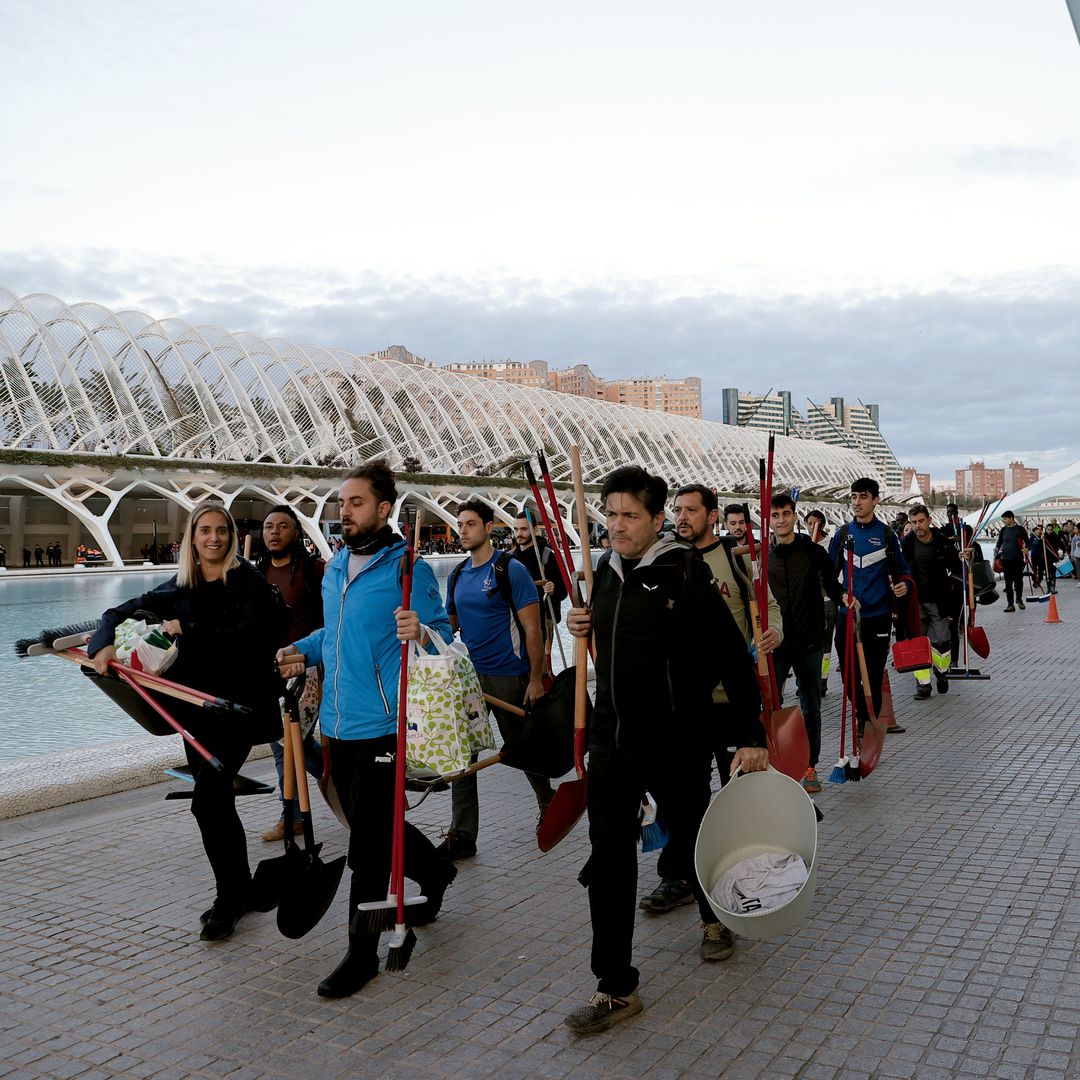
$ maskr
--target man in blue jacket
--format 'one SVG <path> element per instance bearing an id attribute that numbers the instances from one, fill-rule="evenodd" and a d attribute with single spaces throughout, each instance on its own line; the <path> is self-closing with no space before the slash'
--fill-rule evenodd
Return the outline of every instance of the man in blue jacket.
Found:
<path id="1" fill-rule="evenodd" d="M 326 625 L 277 653 L 284 677 L 321 663 L 326 671 L 319 718 L 321 732 L 330 739 L 331 775 L 351 829 L 347 862 L 351 870 L 349 948 L 339 966 L 318 985 L 319 996 L 336 998 L 351 995 L 363 987 L 378 971 L 378 934 L 370 933 L 356 916 L 358 903 L 386 898 L 390 873 L 400 646 L 407 639 L 427 643 L 422 626 L 430 626 L 447 642 L 453 637 L 434 574 L 422 559 L 415 562 L 411 610 L 401 610 L 401 562 L 406 546 L 388 523 L 398 495 L 392 472 L 382 461 L 363 465 L 347 474 L 340 491 L 341 527 L 346 546 L 327 565 L 321 586 Z M 433 922 L 457 869 L 439 856 L 433 844 L 413 825 L 406 823 L 406 874 L 420 885 L 428 903 L 406 909 L 410 926 Z"/>
<path id="2" fill-rule="evenodd" d="M 848 590 L 848 540 L 853 544 L 854 564 L 851 589 L 860 619 L 861 636 L 876 717 L 880 713 L 885 668 L 888 657 L 893 605 L 907 595 L 911 574 L 895 533 L 874 514 L 880 499 L 880 486 L 873 478 L 859 478 L 851 484 L 853 521 L 842 526 L 835 533 L 830 544 L 829 555 L 834 567 L 838 569 L 845 594 Z M 846 612 L 837 614 L 836 646 L 846 684 Z M 855 663 L 856 709 L 860 730 L 869 718 L 857 662 Z M 894 724 L 888 731 L 900 734 L 905 730 Z"/>

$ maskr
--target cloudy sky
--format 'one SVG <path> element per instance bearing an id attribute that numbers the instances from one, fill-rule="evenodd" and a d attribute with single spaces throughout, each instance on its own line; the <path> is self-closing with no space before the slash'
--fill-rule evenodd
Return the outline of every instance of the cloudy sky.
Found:
<path id="1" fill-rule="evenodd" d="M 21 294 L 38 291 L 367 352 L 397 342 L 436 362 L 488 358 L 590 364 L 600 375 L 697 374 L 704 380 L 706 415 L 719 420 L 722 387 L 791 389 L 798 403 L 837 396 L 881 404 L 883 430 L 901 460 L 944 480 L 972 457 L 1001 465 L 1017 457 L 1048 471 L 1080 457 L 1075 408 L 1080 372 L 1080 51 L 1064 0 L 819 0 L 585 3 L 200 3 L 45 2 L 7 10 L 0 59 L 6 105 L 0 120 L 0 283 Z"/>

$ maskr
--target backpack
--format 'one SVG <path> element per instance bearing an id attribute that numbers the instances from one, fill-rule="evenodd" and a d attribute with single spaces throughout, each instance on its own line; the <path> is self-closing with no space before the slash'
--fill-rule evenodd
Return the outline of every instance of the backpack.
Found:
<path id="1" fill-rule="evenodd" d="M 509 564 L 512 558 L 506 551 L 499 551 L 492 568 L 498 593 L 510 610 L 522 642 L 526 640 L 525 630 L 516 609 L 513 598 L 513 589 L 510 579 Z M 447 614 L 456 620 L 456 605 L 454 598 L 457 583 L 461 573 L 466 565 L 471 562 L 471 557 L 465 557 L 452 571 L 448 579 L 446 606 Z"/>

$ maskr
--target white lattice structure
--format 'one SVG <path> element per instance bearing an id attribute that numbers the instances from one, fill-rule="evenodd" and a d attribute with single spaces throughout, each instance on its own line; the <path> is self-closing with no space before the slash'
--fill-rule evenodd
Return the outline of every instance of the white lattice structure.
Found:
<path id="1" fill-rule="evenodd" d="M 170 319 L 156 320 L 138 311 L 113 312 L 92 302 L 69 305 L 44 293 L 22 297 L 0 287 L 0 447 L 115 454 L 207 462 L 257 462 L 293 466 L 346 466 L 384 455 L 395 468 L 414 458 L 421 472 L 461 476 L 497 470 L 511 460 L 546 448 L 554 477 L 568 479 L 568 447 L 580 445 L 586 482 L 597 482 L 615 466 L 633 461 L 675 483 L 703 482 L 731 492 L 756 490 L 759 457 L 764 453 L 765 436 L 759 432 L 358 355 Z M 778 437 L 777 476 L 781 483 L 824 494 L 841 491 L 857 475 L 883 477 L 867 457 L 849 449 Z"/>

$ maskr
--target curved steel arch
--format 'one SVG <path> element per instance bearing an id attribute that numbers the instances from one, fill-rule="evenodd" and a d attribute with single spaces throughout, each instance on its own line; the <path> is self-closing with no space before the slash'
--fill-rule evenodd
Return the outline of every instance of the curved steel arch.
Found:
<path id="1" fill-rule="evenodd" d="M 473 376 L 208 326 L 197 327 L 176 317 L 160 320 L 130 309 L 114 313 L 96 304 L 69 305 L 43 293 L 21 298 L 0 287 L 0 446 L 87 452 L 118 441 L 117 453 L 136 447 L 150 456 L 217 462 L 270 461 L 286 465 L 344 466 L 372 456 L 385 456 L 394 468 L 415 457 L 422 473 L 496 472 L 517 456 L 545 448 L 555 478 L 568 479 L 570 445 L 579 444 L 586 481 L 596 482 L 617 465 L 632 461 L 674 483 L 701 482 L 729 491 L 754 491 L 767 433 L 482 379 Z M 870 475 L 887 487 L 880 470 L 862 452 L 808 440 L 777 436 L 777 483 L 819 492 L 843 489 L 855 476 Z"/>

